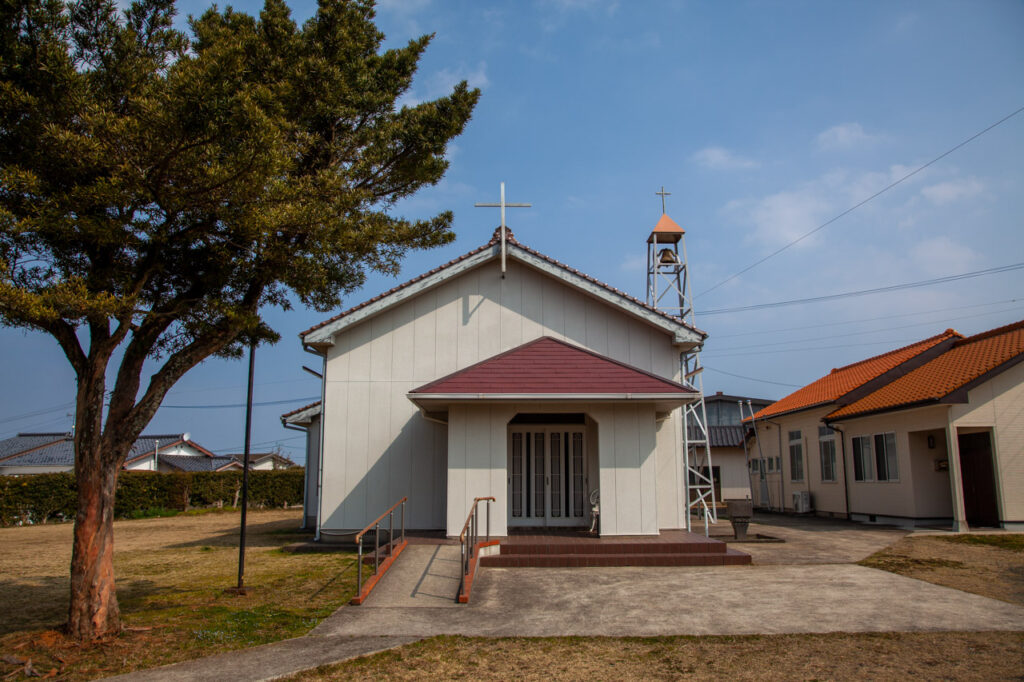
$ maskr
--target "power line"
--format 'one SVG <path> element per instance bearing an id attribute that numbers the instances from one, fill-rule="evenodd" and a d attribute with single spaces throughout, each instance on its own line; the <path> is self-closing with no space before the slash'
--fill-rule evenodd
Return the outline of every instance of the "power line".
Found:
<path id="1" fill-rule="evenodd" d="M 887 345 L 897 348 L 920 341 L 920 339 L 906 339 L 900 340 L 866 342 L 851 344 L 845 344 L 825 346 L 791 348 L 775 350 L 755 351 L 732 353 L 718 354 L 711 351 L 702 351 L 706 354 L 713 355 L 715 359 L 719 359 L 729 357 L 750 356 L 796 352 L 816 351 L 837 349 L 868 346 Z"/>
<path id="2" fill-rule="evenodd" d="M 717 369 L 704 365 L 704 369 L 710 370 L 717 373 L 737 378 L 781 386 L 798 388 L 801 386 L 799 385 L 792 384 L 761 379 L 736 374 Z"/>
<path id="3" fill-rule="evenodd" d="M 729 334 L 714 334 L 714 339 L 731 338 L 746 336 L 762 336 L 766 334 L 787 332 L 854 324 L 898 318 L 902 318 L 939 312 L 944 312 L 1013 303 L 1017 303 L 1020 299 L 1007 299 L 999 301 L 985 303 L 971 304 L 962 306 L 934 309 L 923 311 L 912 312 L 868 318 L 861 318 L 850 320 L 812 325 L 807 325 L 777 329 L 752 331 Z M 989 315 L 1010 310 L 1010 309 L 997 311 L 991 311 L 980 315 Z M 964 319 L 962 318 L 942 318 L 943 320 L 950 319 Z"/>
<path id="4" fill-rule="evenodd" d="M 786 250 L 835 222 L 910 178 L 1010 119 L 1024 111 L 1024 106 L 1013 112 L 966 139 L 875 193 L 792 241 L 711 287 L 697 294 L 695 299 L 718 288 Z"/>
<path id="5" fill-rule="evenodd" d="M 246 407 L 246 403 L 237 403 L 233 404 L 192 405 L 161 405 L 161 408 L 176 409 L 210 409 L 233 408 L 239 408 Z M 311 402 L 319 399 L 319 396 L 288 399 L 274 401 L 254 402 L 252 406 L 264 406 L 279 405 L 300 402 Z"/>
<path id="6" fill-rule="evenodd" d="M 828 301 L 926 286 L 1016 270 L 1024 268 L 1024 262 L 992 268 L 931 279 L 876 288 L 836 294 L 745 306 L 700 311 L 696 313 L 698 317 L 703 316 L 747 311 L 779 307 L 798 304 Z"/>
<path id="7" fill-rule="evenodd" d="M 935 322 L 920 322 L 911 324 L 864 331 L 852 331 L 844 333 L 810 338 L 801 338 L 798 342 L 818 341 L 839 338 L 848 338 L 852 336 L 875 334 L 931 325 Z M 768 346 L 777 346 L 791 344 L 793 340 L 763 343 L 752 345 L 715 348 L 714 351 L 724 351 L 745 350 L 753 348 L 762 348 Z M 949 318 L 943 321 L 961 320 L 987 316 L 997 313 L 1009 312 L 1007 310 L 1001 310 Z"/>

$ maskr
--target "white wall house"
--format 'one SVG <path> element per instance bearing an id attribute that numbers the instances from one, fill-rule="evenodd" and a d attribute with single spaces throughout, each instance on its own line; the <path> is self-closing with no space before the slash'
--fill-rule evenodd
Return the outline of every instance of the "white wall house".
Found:
<path id="1" fill-rule="evenodd" d="M 758 471 L 752 477 L 754 500 L 764 507 L 794 511 L 802 491 L 816 514 L 907 526 L 950 525 L 961 531 L 973 526 L 1024 528 L 1024 363 L 1024 321 L 965 338 L 951 330 L 911 346 L 838 369 L 754 415 L 760 450 L 766 460 L 776 462 L 762 482 Z"/>
<path id="2" fill-rule="evenodd" d="M 306 523 L 327 538 L 362 528 L 396 500 L 408 495 L 406 527 L 459 534 L 474 498 L 493 496 L 491 531 L 504 536 L 510 527 L 590 525 L 590 494 L 600 495 L 602 535 L 657 534 L 660 529 L 685 527 L 682 405 L 697 398 L 694 389 L 681 381 L 680 353 L 703 343 L 705 333 L 517 242 L 509 231 L 504 258 L 498 230 L 490 242 L 441 267 L 303 332 L 303 346 L 323 356 L 323 401 L 282 416 L 286 425 L 308 430 Z"/>

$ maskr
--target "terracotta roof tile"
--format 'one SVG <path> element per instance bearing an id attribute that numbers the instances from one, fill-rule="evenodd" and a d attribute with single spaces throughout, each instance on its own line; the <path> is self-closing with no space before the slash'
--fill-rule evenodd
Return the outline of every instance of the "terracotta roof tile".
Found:
<path id="1" fill-rule="evenodd" d="M 829 404 L 944 341 L 962 336 L 952 329 L 948 329 L 942 333 L 907 346 L 833 370 L 828 374 L 762 409 L 755 414 L 756 419 L 766 418 L 818 406 Z"/>
<path id="2" fill-rule="evenodd" d="M 297 414 L 306 410 L 314 407 L 320 405 L 321 401 L 317 399 L 317 401 L 290 411 L 279 416 L 283 420 L 289 417 Z"/>
<path id="3" fill-rule="evenodd" d="M 343 318 L 353 313 L 452 266 L 494 246 L 500 239 L 500 228 L 497 228 L 489 242 L 412 279 L 365 301 L 305 330 L 299 334 L 300 338 L 304 337 L 314 331 Z M 517 241 L 510 230 L 506 228 L 506 241 L 531 254 L 580 277 L 665 318 L 689 328 L 706 337 L 706 333 L 687 324 L 681 318 L 667 313 L 580 271 L 532 249 Z"/>
<path id="4" fill-rule="evenodd" d="M 413 390 L 412 394 L 461 394 L 465 393 L 516 394 L 583 394 L 662 393 L 666 394 L 695 393 L 694 389 L 566 342 L 549 337 L 541 337 Z"/>
<path id="5" fill-rule="evenodd" d="M 826 419 L 830 420 L 899 408 L 924 403 L 939 401 L 988 373 L 1010 362 L 1019 361 L 1024 357 L 1024 320 L 974 336 L 959 340 L 946 352 L 862 398 L 829 414 Z"/>

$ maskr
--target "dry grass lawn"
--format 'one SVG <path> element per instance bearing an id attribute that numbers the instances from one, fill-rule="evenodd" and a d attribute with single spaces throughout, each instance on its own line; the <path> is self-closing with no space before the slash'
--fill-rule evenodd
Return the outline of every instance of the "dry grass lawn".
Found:
<path id="1" fill-rule="evenodd" d="M 989 535 L 947 535 L 909 536 L 859 562 L 862 565 L 889 571 L 917 579 L 1013 603 L 1024 604 L 1024 534 L 993 534 Z"/>
<path id="2" fill-rule="evenodd" d="M 993 680 L 1020 679 L 1024 669 L 1024 633 L 929 633 L 837 634 L 728 637 L 596 638 L 493 639 L 454 637 L 437 637 L 380 654 L 322 668 L 287 679 L 297 682 L 320 680 L 414 680 L 447 679 L 498 680 L 610 680 L 734 679 L 739 680 L 881 680 L 926 679 Z"/>
<path id="3" fill-rule="evenodd" d="M 0 670 L 0 678 L 17 679 L 30 659 L 32 669 L 44 675 L 51 671 L 65 679 L 88 679 L 183 660 L 303 634 L 354 594 L 354 560 L 351 554 L 293 554 L 280 551 L 282 546 L 311 536 L 298 530 L 301 511 L 250 511 L 247 530 L 246 585 L 254 588 L 244 597 L 223 592 L 237 583 L 238 512 L 224 512 L 115 522 L 115 571 L 125 633 L 84 649 L 65 639 L 59 629 L 67 611 L 72 524 L 0 528 Z"/>

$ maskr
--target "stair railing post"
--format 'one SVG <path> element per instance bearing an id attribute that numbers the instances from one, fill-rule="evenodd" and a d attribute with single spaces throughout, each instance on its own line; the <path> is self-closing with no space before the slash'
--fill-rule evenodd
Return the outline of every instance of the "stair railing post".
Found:
<path id="1" fill-rule="evenodd" d="M 406 503 L 404 498 L 401 505 L 401 536 L 403 543 L 405 540 L 405 513 Z"/>
<path id="2" fill-rule="evenodd" d="M 374 534 L 375 532 L 375 569 L 374 574 L 376 575 L 378 571 L 379 567 L 379 530 L 380 526 L 379 521 L 375 524 Z"/>
<path id="3" fill-rule="evenodd" d="M 361 535 L 358 541 L 357 558 L 357 595 L 361 594 L 363 559 L 363 539 Z"/>
<path id="4" fill-rule="evenodd" d="M 490 529 L 491 525 L 490 523 L 491 515 L 490 511 L 491 507 L 491 500 L 487 500 L 486 513 L 486 541 L 489 542 L 490 540 Z"/>
<path id="5" fill-rule="evenodd" d="M 393 549 L 393 542 L 394 538 L 393 534 L 394 520 L 394 515 L 392 510 L 389 514 L 389 527 L 388 550 L 388 556 L 391 556 Z"/>

